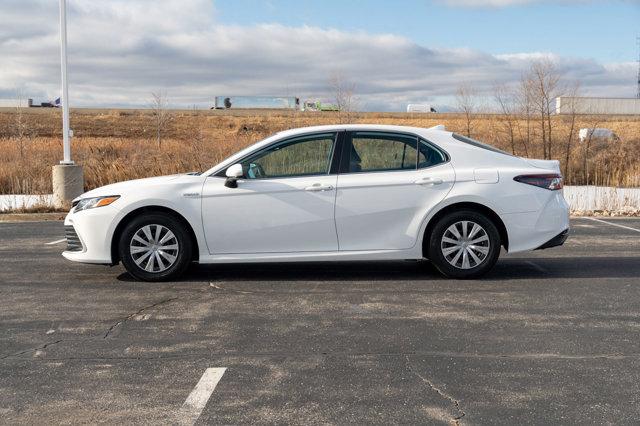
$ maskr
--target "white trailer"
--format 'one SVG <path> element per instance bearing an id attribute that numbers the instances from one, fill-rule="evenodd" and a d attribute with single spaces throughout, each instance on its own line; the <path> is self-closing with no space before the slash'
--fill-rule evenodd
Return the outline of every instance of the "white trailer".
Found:
<path id="1" fill-rule="evenodd" d="M 582 142 L 586 141 L 587 139 L 598 140 L 617 140 L 618 138 L 616 134 L 612 130 L 605 128 L 583 128 L 579 130 L 579 141 Z"/>
<path id="2" fill-rule="evenodd" d="M 431 105 L 427 104 L 408 104 L 407 107 L 407 112 L 410 113 L 435 113 L 436 111 Z"/>
<path id="3" fill-rule="evenodd" d="M 602 114 L 613 115 L 640 115 L 640 99 L 636 98 L 609 98 L 587 97 L 558 97 L 556 100 L 556 114 L 591 114 L 598 115 Z"/>

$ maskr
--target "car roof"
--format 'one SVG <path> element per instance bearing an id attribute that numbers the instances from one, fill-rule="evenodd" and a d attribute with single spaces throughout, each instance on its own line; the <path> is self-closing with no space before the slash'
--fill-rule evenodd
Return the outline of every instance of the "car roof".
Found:
<path id="1" fill-rule="evenodd" d="M 439 143 L 448 140 L 444 136 L 450 136 L 451 132 L 445 131 L 443 125 L 427 128 L 393 125 L 371 124 L 334 124 L 332 125 L 325 125 L 304 127 L 285 130 L 279 132 L 230 156 L 204 173 L 206 175 L 214 174 L 218 172 L 250 152 L 259 149 L 272 143 L 282 138 L 313 133 L 348 130 L 400 132 L 416 134 L 429 139 L 434 138 L 439 139 Z"/>
<path id="2" fill-rule="evenodd" d="M 341 130 L 362 131 L 379 131 L 400 132 L 404 132 L 420 134 L 433 134 L 435 133 L 448 134 L 452 133 L 444 130 L 444 126 L 441 125 L 430 128 L 426 128 L 409 126 L 389 125 L 379 124 L 368 124 L 338 124 L 314 126 L 297 128 L 285 130 L 277 133 L 278 136 L 293 136 L 302 134 L 326 131 L 337 131 Z"/>

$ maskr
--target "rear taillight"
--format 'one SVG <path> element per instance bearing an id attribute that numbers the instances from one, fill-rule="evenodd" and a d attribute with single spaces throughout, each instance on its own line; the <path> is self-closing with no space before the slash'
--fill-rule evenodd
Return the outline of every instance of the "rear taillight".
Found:
<path id="1" fill-rule="evenodd" d="M 534 174 L 530 175 L 521 175 L 514 178 L 515 181 L 551 190 L 558 190 L 562 189 L 563 185 L 563 178 L 561 174 Z"/>

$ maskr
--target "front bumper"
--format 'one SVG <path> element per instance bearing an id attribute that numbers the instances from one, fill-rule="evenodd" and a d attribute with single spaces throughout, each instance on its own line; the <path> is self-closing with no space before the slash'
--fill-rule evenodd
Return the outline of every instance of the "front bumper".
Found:
<path id="1" fill-rule="evenodd" d="M 66 251 L 71 252 L 82 252 L 84 248 L 80 239 L 73 225 L 65 225 L 65 236 L 67 244 Z"/>
<path id="2" fill-rule="evenodd" d="M 85 263 L 104 264 L 112 264 L 111 253 L 111 243 L 116 221 L 116 219 L 120 211 L 111 206 L 107 206 L 86 210 L 76 213 L 72 211 L 66 216 L 64 224 L 67 235 L 67 240 L 68 248 L 61 254 L 68 260 Z M 77 241 L 74 237 L 74 232 L 77 237 Z"/>

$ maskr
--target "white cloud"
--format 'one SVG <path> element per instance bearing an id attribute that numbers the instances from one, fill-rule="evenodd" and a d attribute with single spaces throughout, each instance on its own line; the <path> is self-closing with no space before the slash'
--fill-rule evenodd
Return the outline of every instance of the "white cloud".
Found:
<path id="1" fill-rule="evenodd" d="M 562 3 L 566 4 L 585 3 L 593 2 L 590 0 L 443 0 L 442 2 L 450 6 L 467 7 L 505 7 L 514 6 L 537 3 L 556 3 L 554 4 Z"/>
<path id="2" fill-rule="evenodd" d="M 466 49 L 435 49 L 417 44 L 403 37 L 302 26 L 290 27 L 279 25 L 235 26 L 218 24 L 210 0 L 160 1 L 142 0 L 98 2 L 90 0 L 71 0 L 69 7 L 69 71 L 71 104 L 79 106 L 147 105 L 151 91 L 166 90 L 173 104 L 183 106 L 195 104 L 210 105 L 215 95 L 296 95 L 302 97 L 330 97 L 328 80 L 335 72 L 356 83 L 356 91 L 363 107 L 369 109 L 401 109 L 407 102 L 429 100 L 446 102 L 460 82 L 470 82 L 481 91 L 488 92 L 496 81 L 517 82 L 530 60 L 547 53 L 521 53 L 498 55 Z M 0 29 L 0 49 L 4 58 L 0 70 L 0 98 L 11 98 L 18 87 L 35 100 L 53 99 L 59 94 L 59 56 L 56 2 L 48 0 L 2 0 L 0 15 L 10 17 Z M 633 94 L 635 69 L 632 63 L 601 64 L 592 59 L 553 57 L 569 78 L 582 78 L 583 90 L 594 95 L 623 96 Z"/>

